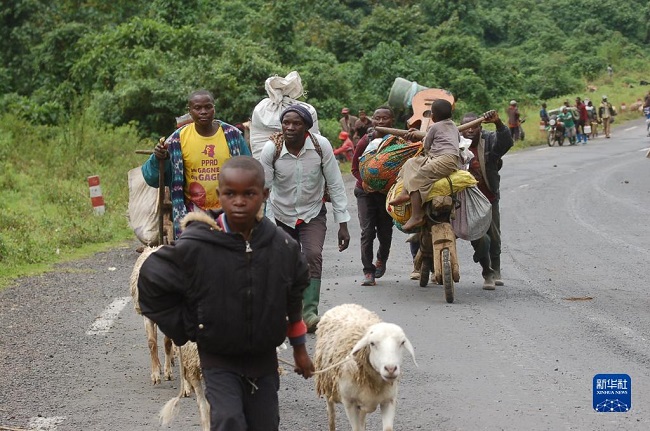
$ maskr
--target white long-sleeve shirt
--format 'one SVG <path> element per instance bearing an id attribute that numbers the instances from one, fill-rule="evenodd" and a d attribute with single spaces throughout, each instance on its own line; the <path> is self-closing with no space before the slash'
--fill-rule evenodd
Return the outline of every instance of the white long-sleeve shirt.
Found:
<path id="1" fill-rule="evenodd" d="M 331 201 L 335 223 L 347 222 L 351 218 L 347 208 L 348 203 L 342 176 L 331 145 L 325 137 L 317 134 L 313 134 L 320 145 L 323 154 L 322 161 L 311 140 L 307 138 L 303 147 L 297 156 L 290 153 L 284 144 L 278 159 L 273 163 L 276 147 L 272 141 L 267 141 L 262 151 L 260 159 L 265 171 L 265 184 L 270 190 L 270 202 L 267 206 L 266 216 L 273 220 L 274 218 L 289 226 L 294 227 L 299 219 L 308 222 L 319 214 L 323 204 L 322 200 L 326 182 Z"/>

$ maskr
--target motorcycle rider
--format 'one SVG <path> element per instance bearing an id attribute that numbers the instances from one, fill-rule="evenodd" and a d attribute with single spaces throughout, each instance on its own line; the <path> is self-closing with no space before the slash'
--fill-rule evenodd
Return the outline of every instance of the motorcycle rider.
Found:
<path id="1" fill-rule="evenodd" d="M 576 133 L 575 122 L 573 114 L 569 111 L 568 107 L 564 106 L 561 113 L 558 115 L 558 119 L 563 123 L 565 130 L 565 134 L 569 139 L 570 145 L 576 145 Z"/>

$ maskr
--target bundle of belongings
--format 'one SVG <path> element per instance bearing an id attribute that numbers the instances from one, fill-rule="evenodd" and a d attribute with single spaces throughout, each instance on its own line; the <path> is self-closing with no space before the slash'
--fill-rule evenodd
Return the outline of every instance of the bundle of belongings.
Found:
<path id="1" fill-rule="evenodd" d="M 399 172 L 405 162 L 410 158 L 420 154 L 423 148 L 422 142 L 409 142 L 400 137 L 393 135 L 387 135 L 382 138 L 373 139 L 368 145 L 365 151 L 359 159 L 359 172 L 366 192 L 380 192 L 386 195 L 395 183 Z"/>
<path id="2" fill-rule="evenodd" d="M 478 182 L 468 170 L 473 154 L 469 149 L 472 141 L 461 137 L 460 150 L 461 168 L 450 175 L 433 183 L 424 203 L 428 203 L 431 211 L 435 211 L 440 208 L 447 208 L 453 204 L 453 208 L 450 214 L 450 221 L 452 229 L 457 237 L 463 239 L 471 241 L 481 238 L 487 231 L 491 222 L 491 205 L 489 201 L 477 187 Z M 393 219 L 397 228 L 402 230 L 402 225 L 408 221 L 411 216 L 411 206 L 410 201 L 399 205 L 389 205 L 391 201 L 402 192 L 403 186 L 401 176 L 394 181 L 388 192 L 386 202 L 386 209 Z"/>
<path id="3" fill-rule="evenodd" d="M 269 97 L 265 98 L 256 105 L 252 114 L 250 126 L 250 146 L 253 157 L 259 160 L 263 147 L 273 133 L 281 131 L 280 116 L 284 109 L 291 105 L 298 104 L 306 108 L 309 112 L 313 120 L 313 125 L 309 129 L 310 132 L 319 134 L 318 120 L 315 108 L 309 104 L 295 99 L 304 95 L 304 92 L 300 76 L 297 71 L 292 71 L 285 77 L 274 76 L 266 79 L 265 84 L 265 88 Z"/>
<path id="4" fill-rule="evenodd" d="M 478 183 L 472 174 L 465 170 L 457 170 L 448 177 L 442 178 L 434 183 L 428 195 L 426 203 L 437 197 L 454 195 L 464 189 L 474 186 Z M 393 219 L 396 226 L 401 230 L 401 226 L 411 217 L 411 207 L 410 202 L 398 205 L 391 205 L 387 203 L 402 192 L 403 185 L 400 177 L 389 190 L 386 201 L 386 209 Z"/>

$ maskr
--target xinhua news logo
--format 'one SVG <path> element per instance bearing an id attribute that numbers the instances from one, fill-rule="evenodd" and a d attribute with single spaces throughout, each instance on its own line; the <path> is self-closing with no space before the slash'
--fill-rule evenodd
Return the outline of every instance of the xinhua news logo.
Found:
<path id="1" fill-rule="evenodd" d="M 593 407 L 596 412 L 608 413 L 615 412 L 627 412 L 631 410 L 632 405 L 631 401 L 632 385 L 630 376 L 626 374 L 596 374 L 593 379 Z"/>

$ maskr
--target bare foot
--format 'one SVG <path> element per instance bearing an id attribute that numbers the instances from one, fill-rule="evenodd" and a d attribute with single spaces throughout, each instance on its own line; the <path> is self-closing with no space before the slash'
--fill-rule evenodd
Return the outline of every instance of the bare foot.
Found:
<path id="1" fill-rule="evenodd" d="M 407 232 L 424 225 L 425 223 L 424 217 L 416 217 L 412 216 L 402 227 L 403 231 Z"/>
<path id="2" fill-rule="evenodd" d="M 389 201 L 390 206 L 391 205 L 398 205 L 403 204 L 409 201 L 411 199 L 410 198 L 409 194 L 403 193 L 399 193 L 393 200 Z"/>

